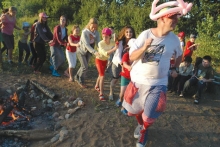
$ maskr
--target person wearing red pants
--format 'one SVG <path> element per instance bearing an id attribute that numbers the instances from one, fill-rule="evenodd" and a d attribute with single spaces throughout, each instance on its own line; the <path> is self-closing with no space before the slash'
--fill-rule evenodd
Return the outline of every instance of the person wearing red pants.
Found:
<path id="1" fill-rule="evenodd" d="M 175 67 L 179 67 L 182 57 L 182 51 L 178 37 L 172 32 L 175 28 L 178 21 L 179 12 L 165 13 L 163 12 L 168 12 L 172 8 L 167 7 L 158 12 L 165 14 L 155 20 L 157 20 L 157 28 L 151 28 L 142 32 L 134 42 L 129 50 L 130 60 L 133 61 L 131 72 L 130 71 L 131 80 L 125 92 L 124 99 L 122 106 L 128 111 L 128 116 L 135 116 L 138 122 L 138 125 L 134 133 L 134 137 L 139 139 L 135 147 L 145 147 L 147 143 L 148 129 L 155 121 L 165 110 L 166 106 L 166 96 L 168 77 L 168 72 L 170 64 L 170 59 L 174 53 L 176 58 L 175 61 Z M 176 70 L 172 70 L 171 76 L 176 77 L 177 75 Z"/>
<path id="2" fill-rule="evenodd" d="M 99 94 L 99 100 L 102 101 L 106 101 L 106 99 L 104 97 L 104 79 L 105 71 L 107 64 L 109 56 L 118 48 L 118 44 L 111 40 L 112 31 L 108 28 L 104 28 L 102 31 L 102 36 L 103 40 L 101 40 L 98 44 L 98 51 L 99 55 L 97 57 L 96 55 L 95 63 L 98 73 L 98 77 L 96 81 L 95 88 L 95 90 L 97 90 Z"/>

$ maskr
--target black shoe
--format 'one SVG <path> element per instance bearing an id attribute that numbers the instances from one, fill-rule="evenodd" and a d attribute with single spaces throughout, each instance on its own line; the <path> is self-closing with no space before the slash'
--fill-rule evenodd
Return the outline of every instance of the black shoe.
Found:
<path id="1" fill-rule="evenodd" d="M 13 63 L 13 61 L 8 61 L 8 62 L 11 66 Z"/>

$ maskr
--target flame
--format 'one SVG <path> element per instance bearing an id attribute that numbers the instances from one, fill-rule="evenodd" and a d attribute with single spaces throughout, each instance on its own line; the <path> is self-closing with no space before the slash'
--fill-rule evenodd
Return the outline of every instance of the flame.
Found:
<path id="1" fill-rule="evenodd" d="M 17 120 L 19 117 L 20 116 L 15 116 L 15 115 L 12 111 L 11 116 L 13 119 L 13 121 Z"/>
<path id="2" fill-rule="evenodd" d="M 11 99 L 13 101 L 17 103 L 18 103 L 18 97 L 16 91 Z"/>
<path id="3" fill-rule="evenodd" d="M 4 111 L 2 110 L 0 110 L 0 114 L 1 116 Z"/>

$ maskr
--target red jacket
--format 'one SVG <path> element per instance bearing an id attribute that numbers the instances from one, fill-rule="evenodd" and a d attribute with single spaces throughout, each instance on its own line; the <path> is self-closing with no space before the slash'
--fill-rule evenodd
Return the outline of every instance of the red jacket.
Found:
<path id="1" fill-rule="evenodd" d="M 193 53 L 193 50 L 195 50 L 195 47 L 193 47 L 189 49 L 189 47 L 193 45 L 194 43 L 195 42 L 188 41 L 186 45 L 186 47 L 184 53 L 184 57 L 189 56 L 191 57 Z"/>
<path id="2" fill-rule="evenodd" d="M 54 27 L 53 42 L 49 44 L 51 45 L 49 46 L 59 46 L 60 45 L 67 46 L 68 41 L 68 37 L 67 30 L 68 32 L 67 28 L 65 28 L 66 32 L 66 35 L 63 40 L 61 39 L 62 35 L 61 29 L 60 25 L 56 25 L 58 26 Z"/>
<path id="3" fill-rule="evenodd" d="M 31 26 L 31 30 L 30 33 L 31 31 L 30 38 L 31 43 L 34 39 L 34 37 L 35 33 L 34 35 L 35 31 L 36 27 L 35 29 L 36 25 L 36 23 L 35 23 Z"/>

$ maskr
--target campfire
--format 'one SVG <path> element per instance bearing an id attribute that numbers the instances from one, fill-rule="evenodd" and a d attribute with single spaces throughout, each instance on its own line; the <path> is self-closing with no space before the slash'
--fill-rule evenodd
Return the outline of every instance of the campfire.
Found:
<path id="1" fill-rule="evenodd" d="M 50 90 L 45 86 L 41 84 L 36 81 L 30 81 L 28 80 L 25 85 L 19 85 L 14 88 L 18 89 L 10 97 L 9 94 L 12 94 L 12 90 L 7 89 L 5 95 L 0 97 L 0 144 L 3 144 L 3 147 L 8 146 L 12 146 L 18 143 L 18 141 L 13 142 L 13 139 L 16 138 L 20 141 L 20 146 L 28 146 L 29 141 L 34 140 L 44 140 L 50 138 L 52 140 L 47 141 L 45 146 L 56 146 L 68 138 L 68 130 L 63 130 L 60 121 L 65 119 L 69 119 L 73 114 L 85 105 L 81 98 L 70 97 L 63 105 L 57 100 L 57 96 L 54 92 Z M 62 107 L 68 109 L 65 115 L 54 111 Z M 61 129 L 58 138 L 58 134 L 54 134 L 54 131 L 58 131 L 56 130 Z"/>
<path id="2" fill-rule="evenodd" d="M 28 98 L 32 97 L 28 94 L 31 86 L 33 87 L 34 86 L 44 94 L 50 98 L 53 99 L 56 97 L 56 94 L 43 85 L 42 85 L 35 81 L 31 81 L 27 80 L 26 85 L 22 88 L 18 89 L 14 94 L 7 99 L 1 100 L 0 98 L 0 128 L 3 126 L 8 126 L 13 123 L 18 122 L 19 122 L 22 124 L 24 124 L 29 121 L 32 114 L 32 111 L 36 109 L 36 107 L 31 107 L 25 104 L 26 99 L 30 99 Z M 34 97 L 36 96 L 31 96 Z"/>
<path id="3" fill-rule="evenodd" d="M 1 126 L 7 126 L 17 121 L 24 124 L 27 121 L 29 121 L 29 118 L 27 112 L 25 112 L 26 109 L 24 103 L 25 99 L 25 95 L 23 91 L 20 93 L 20 97 L 18 96 L 18 92 L 15 92 L 13 95 L 13 96 L 6 100 L 0 102 L 0 122 Z M 22 101 L 24 102 L 21 102 Z"/>

